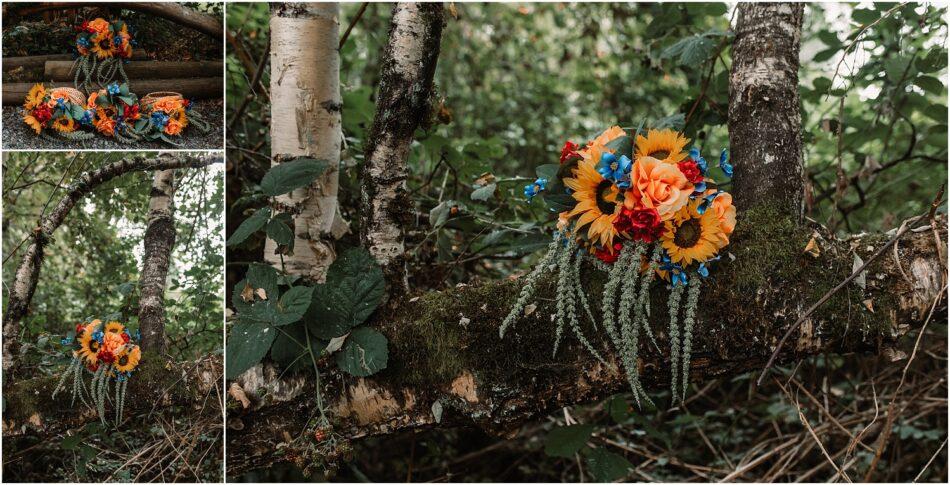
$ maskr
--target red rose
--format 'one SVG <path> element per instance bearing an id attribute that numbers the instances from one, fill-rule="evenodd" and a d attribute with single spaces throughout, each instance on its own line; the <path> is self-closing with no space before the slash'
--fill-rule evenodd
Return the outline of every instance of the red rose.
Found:
<path id="1" fill-rule="evenodd" d="M 684 175 L 688 179 L 690 183 L 695 184 L 703 181 L 703 175 L 696 163 L 691 158 L 678 163 L 678 168 Z"/>
<path id="2" fill-rule="evenodd" d="M 560 159 L 560 163 L 564 163 L 571 160 L 581 158 L 579 154 L 578 155 L 576 151 L 580 146 L 570 141 L 566 141 L 561 151 Z"/>
<path id="3" fill-rule="evenodd" d="M 615 228 L 621 232 L 628 233 L 632 239 L 649 243 L 653 242 L 662 234 L 663 226 L 659 214 L 655 208 L 647 208 L 629 209 L 624 206 L 614 223 Z"/>
<path id="4" fill-rule="evenodd" d="M 605 263 L 609 264 L 613 264 L 619 257 L 622 246 L 620 243 L 614 243 L 612 252 L 608 249 L 604 247 L 595 250 L 595 256 L 599 259 Z"/>
<path id="5" fill-rule="evenodd" d="M 128 106 L 130 105 L 125 105 L 123 111 L 124 118 L 128 120 L 137 120 L 139 113 L 139 105 Z"/>
<path id="6" fill-rule="evenodd" d="M 97 356 L 98 360 L 103 362 L 107 364 L 111 364 L 115 361 L 115 357 L 112 352 L 105 350 L 101 350 Z"/>
<path id="7" fill-rule="evenodd" d="M 129 343 L 130 339 L 130 336 L 126 333 L 123 332 L 121 335 L 122 339 L 123 339 L 124 343 Z"/>
<path id="8" fill-rule="evenodd" d="M 90 372 L 96 372 L 98 369 L 98 363 L 94 365 L 88 365 L 87 368 Z"/>
<path id="9" fill-rule="evenodd" d="M 41 104 L 34 109 L 32 114 L 41 124 L 45 124 L 47 122 L 51 119 L 52 115 L 51 109 L 45 104 Z"/>
<path id="10" fill-rule="evenodd" d="M 81 334 L 84 330 L 84 327 L 81 323 L 76 325 L 75 332 L 77 336 Z"/>

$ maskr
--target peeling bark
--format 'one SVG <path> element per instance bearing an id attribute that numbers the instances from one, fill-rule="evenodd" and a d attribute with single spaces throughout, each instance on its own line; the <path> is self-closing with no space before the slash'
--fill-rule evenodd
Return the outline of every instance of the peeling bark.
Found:
<path id="1" fill-rule="evenodd" d="M 444 20 L 442 3 L 397 3 L 393 9 L 389 40 L 382 54 L 380 87 L 376 100 L 376 111 L 373 124 L 365 151 L 365 160 L 361 172 L 360 241 L 381 265 L 392 293 L 402 292 L 408 287 L 403 228 L 410 223 L 412 203 L 406 191 L 407 161 L 415 129 L 427 124 L 430 117 L 433 80 L 439 53 L 441 36 Z"/>
<path id="2" fill-rule="evenodd" d="M 165 347 L 165 324 L 164 297 L 167 275 L 171 253 L 175 245 L 176 235 L 174 220 L 175 170 L 164 170 L 155 172 L 151 192 L 147 218 L 148 224 L 144 238 L 144 254 L 140 280 L 139 319 L 142 336 L 141 344 L 143 349 L 163 354 Z"/>
<path id="3" fill-rule="evenodd" d="M 271 3 L 271 86 L 271 153 L 274 164 L 302 157 L 309 157 L 329 162 L 331 168 L 310 185 L 277 198 L 278 209 L 294 213 L 294 254 L 281 256 L 274 241 L 268 238 L 265 244 L 264 260 L 278 268 L 284 267 L 288 273 L 301 275 L 315 281 L 323 281 L 328 268 L 335 258 L 333 240 L 348 231 L 338 209 L 338 170 L 342 140 L 341 115 L 342 105 L 339 82 L 340 57 L 337 49 L 339 33 L 339 5 L 335 3 Z"/>
<path id="4" fill-rule="evenodd" d="M 48 215 L 40 221 L 33 231 L 32 240 L 26 250 L 15 274 L 8 300 L 3 325 L 3 369 L 5 373 L 13 366 L 17 347 L 21 321 L 26 315 L 39 278 L 42 264 L 44 247 L 77 202 L 100 185 L 126 173 L 141 171 L 167 170 L 190 167 L 195 168 L 223 162 L 221 154 L 208 154 L 197 156 L 182 154 L 163 153 L 158 155 L 136 156 L 106 165 L 96 170 L 83 173 L 73 182 Z"/>
<path id="5" fill-rule="evenodd" d="M 801 119 L 798 89 L 799 52 L 804 5 L 800 3 L 740 3 L 738 9 L 730 84 L 730 96 L 728 116 L 730 143 L 735 171 L 733 195 L 739 208 L 768 205 L 784 210 L 800 219 L 803 215 L 804 182 Z"/>
<path id="6" fill-rule="evenodd" d="M 585 323 L 584 332 L 607 358 L 606 366 L 597 361 L 571 336 L 556 356 L 552 356 L 556 285 L 551 278 L 541 284 L 534 314 L 521 318 L 502 340 L 496 331 L 520 289 L 518 281 L 494 282 L 423 294 L 415 302 L 406 295 L 372 323 L 390 338 L 389 368 L 368 379 L 347 377 L 324 361 L 324 392 L 336 433 L 348 439 L 437 426 L 475 426 L 504 437 L 520 425 L 568 405 L 594 402 L 627 389 L 626 377 L 601 328 Z M 889 238 L 870 235 L 848 241 L 820 238 L 822 253 L 816 258 L 802 251 L 815 229 L 798 227 L 771 212 L 737 227 L 732 248 L 736 261 L 719 265 L 704 288 L 696 325 L 690 383 L 727 377 L 761 369 L 787 328 L 814 302 L 851 272 L 854 251 L 866 259 Z M 880 353 L 892 347 L 909 330 L 919 328 L 946 280 L 936 243 L 946 244 L 946 219 L 939 221 L 938 239 L 929 228 L 906 235 L 899 245 L 899 257 L 907 279 L 891 256 L 874 262 L 868 269 L 866 290 L 852 284 L 817 310 L 784 347 L 779 359 L 781 365 L 816 354 Z M 309 446 L 307 440 L 276 446 L 300 435 L 314 411 L 312 379 L 306 374 L 280 378 L 280 370 L 266 365 L 255 379 L 238 380 L 253 407 L 229 414 L 228 448 L 230 476 L 294 456 L 294 448 Z M 665 323 L 667 288 L 654 288 L 651 322 L 661 350 L 641 341 L 639 366 L 644 385 L 650 390 L 669 386 L 669 346 Z M 587 267 L 586 289 L 590 295 L 599 295 L 606 276 Z M 431 408 L 437 401 L 444 410 L 438 423 Z M 946 316 L 944 299 L 934 317 Z M 595 315 L 599 315 L 598 298 L 593 298 Z"/>

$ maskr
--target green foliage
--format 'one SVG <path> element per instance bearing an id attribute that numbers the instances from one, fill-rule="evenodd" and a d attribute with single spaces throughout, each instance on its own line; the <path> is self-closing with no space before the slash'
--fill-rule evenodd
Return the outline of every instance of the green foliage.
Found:
<path id="1" fill-rule="evenodd" d="M 266 173 L 261 182 L 261 191 L 268 196 L 276 196 L 291 192 L 295 189 L 309 185 L 330 167 L 327 161 L 308 158 L 298 158 L 293 160 L 282 162 L 274 167 Z"/>
<path id="2" fill-rule="evenodd" d="M 570 458 L 584 447 L 594 430 L 594 425 L 578 425 L 560 426 L 553 429 L 548 435 L 545 442 L 545 453 L 549 456 Z"/>
<path id="3" fill-rule="evenodd" d="M 354 376 L 361 377 L 366 377 L 386 368 L 388 357 L 388 343 L 386 337 L 377 331 L 367 327 L 361 327 L 352 331 L 346 340 L 342 349 L 336 356 L 336 361 L 339 368 Z"/>
<path id="4" fill-rule="evenodd" d="M 341 336 L 367 319 L 380 303 L 385 295 L 385 283 L 382 271 L 376 261 L 365 249 L 350 249 L 337 258 L 328 270 L 325 284 L 315 285 L 316 304 L 310 306 L 305 319 L 315 335 L 327 339 Z"/>
<path id="5" fill-rule="evenodd" d="M 231 379 L 235 378 L 258 363 L 267 353 L 277 334 L 276 330 L 264 324 L 253 322 L 238 322 L 232 327 L 228 337 L 226 353 L 226 378 Z"/>
<path id="6" fill-rule="evenodd" d="M 611 482 L 617 480 L 626 476 L 633 467 L 633 466 L 627 459 L 620 455 L 610 451 L 603 447 L 600 447 L 589 450 L 586 454 L 586 461 L 590 472 L 596 482 Z"/>

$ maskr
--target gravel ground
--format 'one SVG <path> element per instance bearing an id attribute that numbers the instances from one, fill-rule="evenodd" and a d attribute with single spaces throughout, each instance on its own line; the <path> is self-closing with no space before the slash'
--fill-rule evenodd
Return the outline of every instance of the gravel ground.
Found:
<path id="1" fill-rule="evenodd" d="M 181 146 L 172 146 L 160 141 L 150 142 L 141 142 L 134 145 L 124 144 L 103 136 L 97 136 L 91 140 L 80 142 L 73 142 L 65 140 L 52 141 L 37 136 L 22 120 L 19 106 L 2 107 L 2 119 L 3 123 L 2 142 L 4 149 L 27 150 L 62 149 L 82 149 L 97 150 L 120 149 L 126 150 L 135 149 L 223 149 L 223 99 L 194 101 L 194 107 L 211 126 L 206 134 L 192 127 L 186 128 L 180 138 L 176 140 Z"/>

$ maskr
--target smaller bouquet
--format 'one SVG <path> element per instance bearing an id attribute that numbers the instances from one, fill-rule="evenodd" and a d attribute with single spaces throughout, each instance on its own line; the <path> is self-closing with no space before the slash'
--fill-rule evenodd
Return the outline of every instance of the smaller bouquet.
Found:
<path id="1" fill-rule="evenodd" d="M 189 125 L 193 125 L 203 132 L 208 132 L 209 124 L 196 112 L 191 109 L 192 105 L 190 101 L 183 98 L 180 94 L 171 92 L 148 93 L 144 98 L 141 103 L 145 116 L 135 124 L 136 133 L 149 140 L 155 140 L 160 139 L 168 143 L 176 145 L 170 136 L 180 136 L 183 130 Z"/>
<path id="2" fill-rule="evenodd" d="M 101 89 L 91 93 L 86 103 L 87 109 L 94 110 L 95 114 L 94 126 L 97 131 L 105 136 L 114 138 L 125 143 L 133 143 L 140 140 L 141 136 L 135 132 L 135 124 L 142 119 L 137 96 L 129 91 L 128 84 L 114 82 Z"/>
<path id="3" fill-rule="evenodd" d="M 39 135 L 50 138 L 47 129 L 51 128 L 56 135 L 68 140 L 78 141 L 91 139 L 95 136 L 91 133 L 79 128 L 92 126 L 93 114 L 85 108 L 85 97 L 78 90 L 71 88 L 57 88 L 47 89 L 43 84 L 37 83 L 31 88 L 23 104 L 23 120 L 28 125 Z"/>
<path id="4" fill-rule="evenodd" d="M 124 325 L 116 321 L 111 321 L 104 325 L 98 318 L 87 323 L 76 324 L 74 335 L 64 338 L 62 344 L 72 346 L 72 361 L 53 392 L 54 399 L 60 390 L 64 390 L 67 381 L 72 379 L 72 397 L 73 403 L 77 395 L 86 404 L 84 395 L 85 385 L 82 378 L 85 370 L 92 374 L 90 392 L 101 420 L 105 424 L 105 402 L 111 383 L 115 382 L 116 423 L 121 422 L 128 381 L 140 363 L 142 355 L 140 347 L 133 342 L 133 338 Z"/>
<path id="5" fill-rule="evenodd" d="M 101 18 L 97 18 L 91 21 L 85 21 L 77 27 L 76 46 L 78 56 L 74 68 L 76 72 L 75 85 L 81 85 L 87 90 L 95 81 L 102 85 L 112 80 L 119 73 L 127 84 L 128 80 L 122 65 L 131 58 L 134 43 L 127 24 L 120 20 L 107 21 Z"/>

